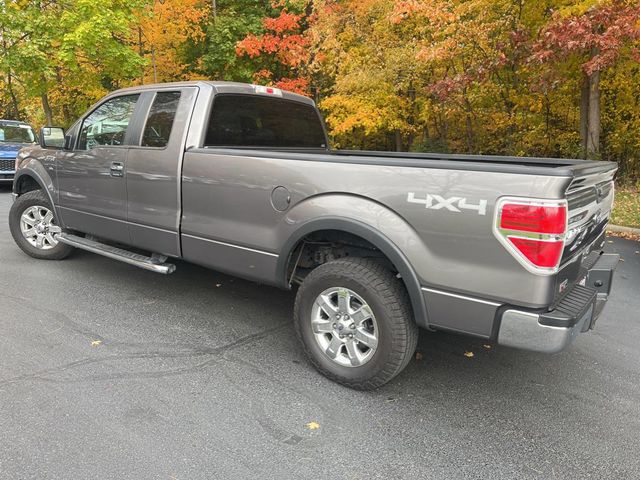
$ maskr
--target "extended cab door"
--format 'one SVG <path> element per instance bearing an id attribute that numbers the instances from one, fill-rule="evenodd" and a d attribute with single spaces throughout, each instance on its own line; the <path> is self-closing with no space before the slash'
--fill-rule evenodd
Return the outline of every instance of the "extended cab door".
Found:
<path id="1" fill-rule="evenodd" d="M 197 87 L 174 87 L 143 92 L 140 100 L 141 108 L 139 131 L 135 132 L 126 165 L 127 205 L 131 244 L 142 249 L 171 256 L 180 256 L 180 246 L 179 229 L 181 202 L 181 170 L 187 131 L 193 107 L 198 91 Z"/>
<path id="2" fill-rule="evenodd" d="M 60 151 L 57 156 L 57 172 L 60 213 L 67 228 L 94 235 L 107 239 L 128 244 L 130 240 L 127 218 L 125 171 L 130 140 L 131 125 L 140 94 L 130 94 L 109 98 L 85 117 L 81 122 L 73 149 L 69 151 Z"/>

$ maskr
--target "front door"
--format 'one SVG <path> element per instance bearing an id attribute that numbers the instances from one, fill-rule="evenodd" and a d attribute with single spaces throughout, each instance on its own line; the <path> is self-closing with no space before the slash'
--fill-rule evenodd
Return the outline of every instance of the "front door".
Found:
<path id="1" fill-rule="evenodd" d="M 60 212 L 64 225 L 68 228 L 118 242 L 130 243 L 127 215 L 126 165 L 130 141 L 130 131 L 129 126 L 140 94 L 134 94 L 115 97 L 107 100 L 85 117 L 80 126 L 73 150 L 59 152 L 57 159 L 57 172 Z"/>

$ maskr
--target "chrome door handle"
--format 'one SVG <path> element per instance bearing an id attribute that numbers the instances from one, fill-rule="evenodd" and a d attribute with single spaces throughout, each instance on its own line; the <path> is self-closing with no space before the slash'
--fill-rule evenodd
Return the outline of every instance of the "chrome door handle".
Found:
<path id="1" fill-rule="evenodd" d="M 112 162 L 111 166 L 110 171 L 111 176 L 116 177 L 123 177 L 124 170 L 124 166 L 122 163 L 118 162 Z"/>

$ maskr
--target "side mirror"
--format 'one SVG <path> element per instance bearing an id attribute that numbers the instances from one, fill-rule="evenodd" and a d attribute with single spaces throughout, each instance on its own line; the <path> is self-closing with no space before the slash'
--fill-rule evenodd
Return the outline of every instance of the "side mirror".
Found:
<path id="1" fill-rule="evenodd" d="M 43 127 L 40 132 L 40 136 L 39 140 L 42 148 L 50 148 L 61 149 L 65 147 L 65 133 L 63 128 L 57 127 Z"/>

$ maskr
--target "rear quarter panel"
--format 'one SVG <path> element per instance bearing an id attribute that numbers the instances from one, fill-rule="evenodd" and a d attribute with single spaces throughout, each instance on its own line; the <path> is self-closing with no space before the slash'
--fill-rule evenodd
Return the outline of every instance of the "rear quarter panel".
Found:
<path id="1" fill-rule="evenodd" d="M 282 250 L 290 237 L 306 223 L 325 216 L 350 218 L 371 226 L 392 241 L 408 258 L 423 286 L 461 293 L 492 300 L 530 306 L 546 306 L 552 301 L 553 294 L 549 277 L 533 275 L 523 268 L 496 239 L 491 230 L 497 198 L 505 195 L 542 198 L 562 198 L 570 178 L 488 172 L 341 163 L 222 154 L 208 149 L 193 149 L 186 153 L 183 168 L 183 209 L 182 232 L 194 242 L 218 241 L 216 256 L 231 256 L 226 270 L 240 269 L 235 273 L 269 283 L 277 282 L 278 256 L 289 254 Z M 435 210 L 407 201 L 410 192 L 423 199 L 427 194 L 465 198 L 470 205 L 486 200 L 487 206 L 484 216 L 473 210 L 453 212 L 445 208 Z M 285 212 L 276 211 L 271 204 L 271 193 L 276 186 L 285 186 L 291 194 L 291 207 Z M 219 259 L 201 258 L 205 250 L 196 248 L 190 260 L 219 268 Z M 240 254 L 233 245 L 257 251 L 248 256 Z M 184 256 L 190 256 L 183 239 Z"/>

